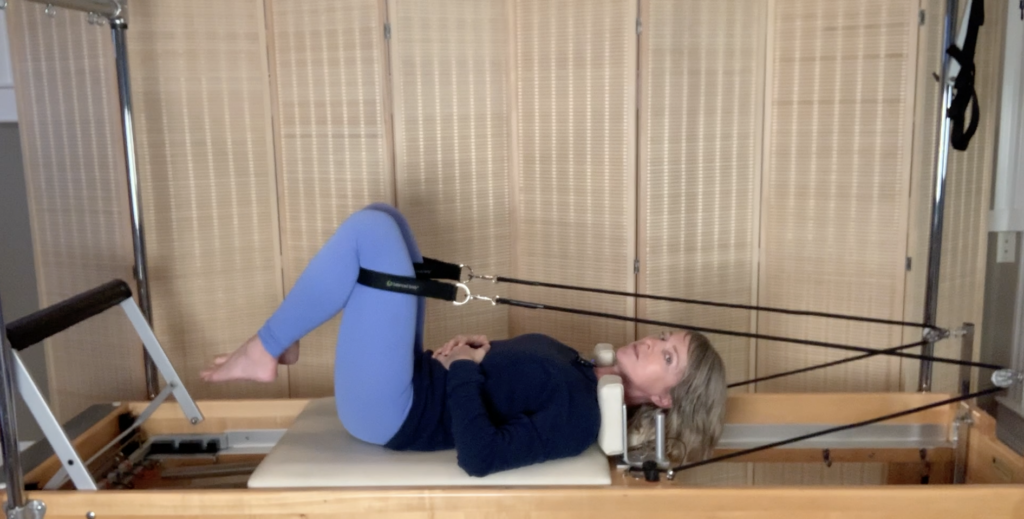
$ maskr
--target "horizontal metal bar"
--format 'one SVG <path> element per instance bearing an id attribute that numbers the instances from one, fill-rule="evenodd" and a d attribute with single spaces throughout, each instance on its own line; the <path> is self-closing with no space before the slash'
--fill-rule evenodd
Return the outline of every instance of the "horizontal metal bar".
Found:
<path id="1" fill-rule="evenodd" d="M 45 308 L 8 324 L 6 328 L 9 343 L 16 350 L 21 351 L 108 309 L 131 297 L 131 290 L 123 280 L 114 280 Z"/>
<path id="2" fill-rule="evenodd" d="M 924 448 L 953 447 L 949 437 L 949 427 L 939 424 L 876 424 L 839 432 L 779 447 L 781 449 L 827 448 L 832 449 L 869 449 Z M 725 424 L 722 437 L 716 448 L 726 450 L 751 448 L 835 427 L 831 425 L 790 424 Z"/>
<path id="3" fill-rule="evenodd" d="M 88 13 L 96 13 L 109 19 L 126 18 L 126 7 L 125 2 L 117 0 L 26 0 L 36 3 L 80 11 Z"/>

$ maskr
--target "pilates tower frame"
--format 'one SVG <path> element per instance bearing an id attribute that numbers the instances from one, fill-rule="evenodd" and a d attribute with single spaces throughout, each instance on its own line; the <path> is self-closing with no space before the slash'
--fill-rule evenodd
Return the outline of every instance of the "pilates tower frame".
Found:
<path id="1" fill-rule="evenodd" d="M 1024 510 L 1024 458 L 996 439 L 994 421 L 979 409 L 963 405 L 950 406 L 907 423 L 944 424 L 959 436 L 954 449 L 937 449 L 933 463 L 957 463 L 957 480 L 972 484 L 953 487 L 935 486 L 891 487 L 705 489 L 685 488 L 666 482 L 651 484 L 618 474 L 610 488 L 315 489 L 292 491 L 37 491 L 28 499 L 18 449 L 14 401 L 22 369 L 6 339 L 6 326 L 0 312 L 0 438 L 7 484 L 7 517 L 120 517 L 124 516 L 225 517 L 289 517 L 350 513 L 364 517 L 459 515 L 472 511 L 489 516 L 503 516 L 529 505 L 533 517 L 560 516 L 567 510 L 595 517 L 617 517 L 638 512 L 656 516 L 672 516 L 684 506 L 694 518 L 726 513 L 746 517 L 785 517 L 816 512 L 836 517 L 886 516 L 913 517 L 1019 517 Z M 151 434 L 195 432 L 219 433 L 238 428 L 258 430 L 287 427 L 307 402 L 303 400 L 199 402 L 194 405 L 182 386 L 158 391 L 159 349 L 147 345 L 145 371 L 150 402 L 120 404 L 71 441 L 77 456 L 93 456 L 116 439 L 108 426 L 125 412 L 137 417 L 137 424 Z M 125 0 L 24 0 L 89 13 L 91 22 L 106 20 L 111 27 L 119 93 L 139 306 L 128 296 L 126 310 L 143 337 L 151 316 L 138 171 L 136 165 L 126 38 L 128 15 Z M 855 410 L 901 409 L 940 399 L 943 395 L 931 395 L 932 362 L 922 361 L 918 394 L 812 395 L 748 395 L 739 397 L 737 423 L 806 424 L 809 418 L 769 412 L 781 408 L 818 410 L 814 423 L 841 423 L 860 419 Z M 939 116 L 941 121 L 931 222 L 924 323 L 932 326 L 936 321 L 950 126 L 945 113 L 953 94 L 951 82 L 945 80 Z M 883 461 L 906 464 L 921 462 L 926 449 L 834 449 L 826 461 Z M 820 449 L 799 448 L 765 452 L 736 461 L 793 462 L 821 461 Z M 943 50 L 953 42 L 958 0 L 946 0 Z M 48 480 L 62 468 L 55 455 L 26 476 L 37 481 L 45 471 Z M 942 77 L 947 78 L 951 59 L 943 52 Z M 964 341 L 963 354 L 970 356 L 973 338 Z M 160 403 L 174 391 L 178 404 Z M 937 336 L 922 352 L 931 356 Z"/>

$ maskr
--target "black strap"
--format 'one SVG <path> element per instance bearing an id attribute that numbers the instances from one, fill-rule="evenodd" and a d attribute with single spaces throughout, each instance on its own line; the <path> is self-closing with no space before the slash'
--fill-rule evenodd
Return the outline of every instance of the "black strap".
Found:
<path id="1" fill-rule="evenodd" d="M 434 298 L 454 302 L 456 298 L 458 289 L 456 285 L 426 279 L 388 274 L 361 268 L 357 281 L 361 285 L 388 291 L 418 296 Z"/>
<path id="2" fill-rule="evenodd" d="M 422 263 L 413 263 L 417 279 L 437 279 L 460 280 L 462 266 L 424 257 Z"/>
<path id="3" fill-rule="evenodd" d="M 984 23 L 984 0 L 974 0 L 969 14 L 968 27 L 963 49 L 951 44 L 946 53 L 959 64 L 961 68 L 954 83 L 954 96 L 947 111 L 947 115 L 951 120 L 952 124 L 950 142 L 953 148 L 962 151 L 966 150 L 979 124 L 980 110 L 974 84 L 975 74 L 975 68 L 974 57 L 979 29 Z M 971 119 L 966 129 L 964 128 L 967 106 L 971 104 Z"/>

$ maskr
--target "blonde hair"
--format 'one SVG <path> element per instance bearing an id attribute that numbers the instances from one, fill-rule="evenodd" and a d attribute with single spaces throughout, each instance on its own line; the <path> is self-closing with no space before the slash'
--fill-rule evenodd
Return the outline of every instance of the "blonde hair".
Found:
<path id="1" fill-rule="evenodd" d="M 727 395 L 724 363 L 705 335 L 692 331 L 685 331 L 689 334 L 688 363 L 683 379 L 671 390 L 672 405 L 665 411 L 665 448 L 667 456 L 675 465 L 709 458 L 722 433 Z M 633 414 L 629 422 L 629 447 L 642 449 L 652 454 L 655 449 L 656 427 L 656 414 L 663 409 L 651 404 L 642 404 Z"/>

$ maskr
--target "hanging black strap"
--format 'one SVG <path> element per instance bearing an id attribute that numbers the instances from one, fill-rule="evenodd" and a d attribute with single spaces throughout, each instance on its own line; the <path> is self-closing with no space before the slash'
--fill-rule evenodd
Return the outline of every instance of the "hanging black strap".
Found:
<path id="1" fill-rule="evenodd" d="M 974 0 L 970 11 L 967 32 L 963 48 L 951 45 L 946 53 L 960 65 L 960 70 L 954 83 L 954 96 L 946 113 L 952 123 L 950 141 L 953 148 L 962 151 L 966 150 L 979 124 L 980 111 L 974 83 L 975 75 L 975 68 L 974 57 L 979 29 L 984 23 L 984 0 Z M 967 108 L 971 104 L 971 118 L 965 130 L 964 126 Z"/>

